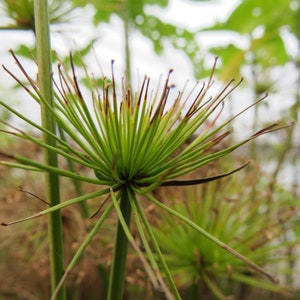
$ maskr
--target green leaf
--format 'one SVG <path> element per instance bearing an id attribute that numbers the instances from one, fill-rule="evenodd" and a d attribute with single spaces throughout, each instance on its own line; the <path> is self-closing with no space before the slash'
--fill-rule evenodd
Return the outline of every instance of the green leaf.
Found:
<path id="1" fill-rule="evenodd" d="M 195 33 L 168 23 L 163 22 L 160 18 L 145 13 L 145 7 L 148 5 L 154 5 L 162 7 L 166 7 L 170 2 L 167 0 L 130 0 L 126 1 L 120 0 L 110 0 L 106 1 L 100 0 L 73 0 L 74 4 L 84 7 L 87 4 L 91 4 L 95 7 L 94 20 L 94 24 L 97 25 L 102 22 L 109 22 L 112 15 L 116 15 L 130 25 L 130 29 L 139 31 L 152 42 L 155 53 L 159 55 L 163 53 L 164 47 L 166 41 L 170 42 L 174 48 L 178 49 L 184 52 L 192 62 L 196 76 L 200 78 L 200 74 L 203 75 L 203 63 L 199 46 L 195 38 Z"/>
<path id="2" fill-rule="evenodd" d="M 14 49 L 14 53 L 21 56 L 25 58 L 32 59 L 33 56 L 36 57 L 36 51 L 35 47 L 30 47 L 29 45 L 22 44 L 20 45 Z"/>
<path id="3" fill-rule="evenodd" d="M 267 1 L 253 0 L 243 0 L 240 4 L 232 13 L 226 21 L 222 24 L 217 24 L 216 29 L 220 30 L 220 29 L 236 31 L 245 34 L 251 33 L 256 27 L 262 25 L 266 26 L 267 30 L 276 30 L 282 26 L 289 23 L 289 15 L 291 11 L 289 1 L 281 0 L 275 0 L 271 2 Z M 212 30 L 215 27 L 211 27 Z"/>
<path id="4" fill-rule="evenodd" d="M 224 23 L 218 23 L 202 30 L 217 31 L 221 33 L 224 31 L 234 31 L 248 38 L 249 46 L 245 49 L 240 49 L 236 46 L 230 45 L 223 47 L 215 47 L 211 49 L 212 52 L 222 57 L 224 68 L 222 75 L 223 80 L 231 75 L 235 76 L 240 73 L 241 66 L 248 61 L 247 57 L 251 57 L 251 64 L 259 65 L 263 68 L 267 68 L 279 65 L 283 65 L 289 61 L 289 56 L 281 32 L 284 27 L 291 27 L 297 23 L 296 12 L 292 7 L 288 1 L 282 0 L 276 0 L 271 2 L 256 0 L 245 0 L 240 3 Z"/>
<path id="5" fill-rule="evenodd" d="M 281 37 L 275 32 L 265 33 L 261 38 L 253 39 L 249 48 L 247 52 L 252 52 L 255 54 L 255 58 L 256 62 L 260 64 L 264 67 L 267 67 L 279 65 L 283 65 L 289 61 L 289 57 L 285 47 L 285 45 Z"/>
<path id="6" fill-rule="evenodd" d="M 169 0 L 144 0 L 145 4 L 148 5 L 146 4 L 155 5 L 159 5 L 161 7 L 167 7 L 169 3 Z"/>
<path id="7" fill-rule="evenodd" d="M 195 69 L 195 73 L 198 77 L 202 71 L 202 64 L 201 53 L 200 48 L 195 38 L 195 34 L 192 32 L 183 28 L 172 25 L 174 24 L 165 23 L 160 19 L 155 16 L 149 15 L 143 15 L 139 16 L 135 23 L 136 28 L 146 37 L 152 42 L 154 51 L 159 55 L 163 54 L 164 47 L 166 42 L 170 42 L 175 49 L 181 50 L 188 56 L 192 63 Z"/>
<path id="8" fill-rule="evenodd" d="M 211 49 L 211 52 L 217 56 L 222 58 L 221 59 L 222 66 L 217 70 L 219 78 L 223 81 L 227 81 L 233 78 L 237 78 L 241 77 L 241 68 L 245 61 L 245 51 L 239 48 L 232 44 L 227 45 L 229 46 L 220 47 L 216 47 Z"/>
<path id="9" fill-rule="evenodd" d="M 91 51 L 92 48 L 97 40 L 97 38 L 95 38 L 90 41 L 82 48 L 78 49 L 72 53 L 72 57 L 73 63 L 77 66 L 81 67 L 83 63 L 82 61 L 84 57 L 88 55 Z M 65 63 L 70 64 L 70 56 L 68 55 L 63 59 Z"/>
<path id="10" fill-rule="evenodd" d="M 144 14 L 144 9 L 146 5 L 158 5 L 161 7 L 167 7 L 169 0 L 126 0 L 128 1 L 121 0 L 73 0 L 73 3 L 79 6 L 83 7 L 88 4 L 92 4 L 95 9 L 94 20 L 95 26 L 101 22 L 109 22 L 111 15 L 115 14 L 119 16 L 123 19 L 134 21 L 137 16 Z"/>

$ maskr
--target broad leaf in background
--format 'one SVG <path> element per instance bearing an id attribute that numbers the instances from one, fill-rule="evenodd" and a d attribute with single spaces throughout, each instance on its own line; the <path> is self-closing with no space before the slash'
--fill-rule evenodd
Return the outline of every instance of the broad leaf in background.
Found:
<path id="1" fill-rule="evenodd" d="M 282 33 L 284 29 L 288 29 L 291 33 L 296 33 L 297 13 L 297 7 L 293 7 L 290 1 L 280 0 L 272 1 L 246 0 L 241 2 L 224 23 L 217 23 L 211 27 L 202 29 L 206 31 L 229 32 L 238 33 L 242 38 L 246 38 L 247 42 L 245 46 L 239 46 L 230 44 L 213 47 L 209 50 L 214 54 L 219 55 L 223 61 L 222 69 L 220 73 L 221 79 L 235 78 L 240 76 L 242 66 L 246 64 L 257 65 L 267 68 L 283 65 L 289 61 L 289 57 L 285 43 L 285 39 Z"/>
<path id="2" fill-rule="evenodd" d="M 233 44 L 220 44 L 209 49 L 212 54 L 220 56 L 223 64 L 219 71 L 219 79 L 223 80 L 244 76 L 250 80 L 254 98 L 267 90 L 273 93 L 280 91 L 280 108 L 284 113 L 287 119 L 293 120 L 297 124 L 299 119 L 300 103 L 300 31 L 300 1 L 284 0 L 265 1 L 255 0 L 243 0 L 223 23 L 217 23 L 213 26 L 199 31 L 216 32 L 223 34 L 234 33 L 234 39 Z M 286 137 L 278 142 L 278 152 L 275 159 L 275 166 L 271 175 L 275 184 L 279 173 L 285 173 L 282 178 L 289 174 L 296 173 L 291 180 L 294 186 L 299 186 L 299 178 L 298 174 L 299 156 L 296 146 L 299 139 L 298 134 L 299 130 L 297 125 L 289 130 Z M 253 120 L 253 129 L 257 126 L 260 120 L 259 114 L 256 108 Z M 254 157 L 258 150 L 253 142 L 252 151 Z M 294 49 L 287 42 L 295 45 Z M 246 41 L 242 46 L 240 40 Z M 284 165 L 291 167 L 287 170 Z M 271 109 L 269 113 L 275 113 Z M 271 186 L 272 191 L 275 185 Z M 265 158 L 269 160 L 270 156 Z"/>

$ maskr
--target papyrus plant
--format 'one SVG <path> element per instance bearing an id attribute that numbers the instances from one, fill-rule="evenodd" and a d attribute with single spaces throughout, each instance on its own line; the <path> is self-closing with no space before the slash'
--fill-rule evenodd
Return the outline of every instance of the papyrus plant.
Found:
<path id="1" fill-rule="evenodd" d="M 292 251 L 299 243 L 299 239 L 293 232 L 299 222 L 295 216 L 297 209 L 297 201 L 293 195 L 277 184 L 275 193 L 268 188 L 269 180 L 268 176 L 256 168 L 251 168 L 241 174 L 209 183 L 205 185 L 172 189 L 168 194 L 167 204 L 192 220 L 199 226 L 226 243 L 230 243 L 232 247 L 248 258 L 263 266 L 280 274 L 281 278 L 280 285 L 267 281 L 262 280 L 261 276 L 235 257 L 221 248 L 202 237 L 197 236 L 197 232 L 178 221 L 174 227 L 174 219 L 169 214 L 164 212 L 154 221 L 155 225 L 154 231 L 172 274 L 176 279 L 177 286 L 180 290 L 193 295 L 190 299 L 199 299 L 200 295 L 205 299 L 209 299 L 212 294 L 219 299 L 228 299 L 229 295 L 234 299 L 244 299 L 243 294 L 248 299 L 254 299 L 256 292 L 263 299 L 269 298 L 271 293 L 281 293 L 282 297 L 291 298 L 293 281 L 289 276 L 294 273 L 290 267 L 300 258 Z M 162 193 L 156 193 L 157 200 L 162 200 Z M 255 197 L 251 191 L 254 186 L 257 190 Z M 250 285 L 257 289 L 249 289 Z"/>
<path id="2" fill-rule="evenodd" d="M 0 2 L 0 6 L 2 13 L 8 20 L 8 24 L 5 26 L 1 25 L 0 29 L 19 30 L 30 30 L 35 31 L 35 21 L 34 4 L 34 0 L 4 0 Z M 49 0 L 49 16 L 51 24 L 69 22 L 71 18 L 71 14 L 74 9 L 74 7 L 70 1 Z"/>
<path id="3" fill-rule="evenodd" d="M 4 132 L 29 140 L 44 148 L 50 149 L 59 155 L 91 170 L 90 176 L 47 165 L 20 155 L 1 151 L 1 155 L 8 159 L 0 164 L 32 171 L 55 173 L 65 177 L 79 180 L 99 186 L 99 190 L 55 205 L 25 219 L 9 222 L 2 222 L 2 225 L 8 225 L 50 213 L 76 203 L 106 195 L 98 222 L 91 231 L 67 268 L 62 281 L 66 278 L 91 240 L 99 230 L 106 218 L 114 208 L 117 213 L 118 222 L 107 298 L 113 300 L 122 299 L 125 272 L 126 254 L 129 241 L 140 257 L 155 288 L 163 289 L 168 299 L 181 299 L 153 231 L 139 201 L 139 196 L 144 196 L 151 202 L 193 228 L 197 233 L 225 250 L 255 270 L 266 275 L 271 281 L 277 281 L 256 264 L 234 250 L 228 245 L 211 235 L 192 220 L 157 200 L 150 194 L 152 190 L 161 186 L 187 185 L 198 184 L 226 176 L 240 169 L 240 167 L 228 173 L 209 178 L 201 178 L 190 181 L 179 180 L 181 176 L 188 174 L 218 159 L 223 158 L 234 150 L 255 138 L 280 127 L 277 123 L 268 126 L 241 141 L 228 146 L 222 142 L 230 133 L 228 126 L 235 118 L 255 104 L 244 109 L 237 115 L 220 124 L 218 121 L 228 96 L 239 84 L 231 81 L 213 96 L 210 90 L 213 84 L 213 71 L 206 83 L 196 85 L 190 93 L 179 92 L 174 99 L 170 99 L 170 92 L 173 87 L 170 83 L 170 72 L 162 88 L 152 92 L 149 78 L 145 77 L 138 91 L 133 93 L 125 87 L 117 88 L 112 65 L 112 75 L 110 81 L 104 77 L 102 86 L 98 86 L 97 81 L 86 72 L 86 78 L 90 84 L 89 94 L 83 92 L 77 79 L 71 57 L 70 73 L 63 64 L 59 64 L 54 77 L 55 93 L 55 107 L 50 106 L 41 94 L 35 81 L 23 68 L 20 61 L 13 55 L 16 63 L 28 82 L 29 87 L 8 70 L 9 74 L 18 81 L 36 102 L 47 106 L 59 126 L 68 136 L 67 142 L 63 140 L 1 101 L 1 105 L 45 135 L 51 136 L 57 142 L 54 148 L 42 140 L 19 129 Z M 141 252 L 130 231 L 131 216 L 135 221 L 146 255 Z"/>

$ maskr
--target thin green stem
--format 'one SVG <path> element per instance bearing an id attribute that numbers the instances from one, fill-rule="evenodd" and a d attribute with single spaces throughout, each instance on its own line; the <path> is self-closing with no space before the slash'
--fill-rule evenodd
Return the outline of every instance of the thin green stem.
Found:
<path id="1" fill-rule="evenodd" d="M 107 300 L 123 300 L 123 293 L 126 269 L 126 262 L 128 246 L 128 239 L 122 225 L 121 221 L 119 219 L 117 227 L 116 240 L 114 248 L 114 253 L 113 260 L 111 268 L 110 275 Z M 124 189 L 120 191 L 119 195 L 120 199 L 120 208 L 125 221 L 127 226 L 130 227 L 131 212 L 131 208 L 129 199 L 128 190 Z"/>
<path id="2" fill-rule="evenodd" d="M 53 99 L 53 92 L 51 76 L 51 52 L 49 27 L 48 4 L 47 0 L 34 0 L 35 21 L 36 43 L 37 53 L 39 84 L 39 88 L 43 96 L 51 106 L 54 106 Z M 61 215 L 60 211 L 56 211 L 48 215 L 48 231 L 51 278 L 51 288 L 53 292 L 60 281 L 64 271 L 63 250 L 63 240 Z M 60 203 L 59 176 L 55 173 L 46 173 L 45 177 L 46 201 L 54 206 Z M 41 102 L 41 112 L 42 126 L 51 132 L 55 134 L 55 122 L 53 114 L 47 109 L 46 105 Z M 56 153 L 48 149 L 44 149 L 44 158 L 45 164 L 56 168 L 58 164 Z M 43 138 L 45 143 L 55 147 L 56 143 L 55 139 L 50 135 L 44 134 Z M 57 296 L 57 300 L 62 300 L 66 299 L 66 290 L 64 285 L 60 290 Z"/>
<path id="3" fill-rule="evenodd" d="M 159 272 L 158 267 L 156 263 L 147 241 L 145 242 L 145 235 L 140 225 L 141 225 L 138 219 L 136 208 L 134 202 L 135 194 L 130 194 L 128 198 L 132 209 L 133 215 L 135 215 L 135 219 L 139 222 L 139 225 L 137 224 L 139 228 L 138 230 L 141 235 L 142 240 L 144 245 L 148 246 L 149 252 L 147 252 L 151 265 L 150 266 L 145 256 L 140 249 L 131 233 L 129 228 L 126 223 L 122 213 L 115 194 L 111 189 L 111 197 L 113 201 L 119 220 L 121 223 L 128 240 L 133 248 L 137 253 L 150 279 L 153 285 L 154 289 L 160 289 L 157 283 L 156 277 L 162 285 L 165 291 L 167 289 L 164 284 Z"/>
<path id="4" fill-rule="evenodd" d="M 79 196 L 83 195 L 82 185 L 80 180 L 74 179 L 72 179 L 72 182 L 77 196 Z M 85 202 L 80 202 L 79 204 L 81 209 L 81 213 L 84 218 L 87 218 L 89 214 L 87 206 Z M 75 172 L 75 170 L 73 161 L 71 159 L 67 158 L 68 169 L 72 172 L 76 173 Z M 66 141 L 65 135 L 63 129 L 60 127 L 58 127 L 61 139 L 64 141 Z"/>
<path id="5" fill-rule="evenodd" d="M 130 9 L 129 5 L 130 6 L 129 2 L 124 2 L 123 10 L 122 12 L 122 16 L 124 24 L 123 26 L 124 30 L 124 44 L 125 64 L 125 80 L 126 88 L 130 88 L 131 86 L 131 63 L 130 42 Z"/>
<path id="6" fill-rule="evenodd" d="M 80 246 L 73 258 L 66 269 L 64 275 L 61 280 L 56 290 L 52 296 L 51 300 L 55 300 L 57 298 L 55 298 L 60 289 L 64 282 L 76 265 L 79 260 L 82 256 L 85 250 L 99 230 L 103 223 L 106 219 L 111 211 L 113 207 L 113 203 L 110 203 L 110 204 L 106 209 L 97 222 L 86 238 Z"/>
<path id="7" fill-rule="evenodd" d="M 178 291 L 169 269 L 161 251 L 159 245 L 155 236 L 147 219 L 139 202 L 135 199 L 135 204 L 138 212 L 146 229 L 152 244 L 154 248 L 157 255 L 157 258 L 160 264 L 160 266 L 164 272 L 168 282 L 170 286 L 170 288 L 173 293 L 172 299 L 167 294 L 167 299 L 171 299 L 181 300 L 181 297 Z"/>
<path id="8" fill-rule="evenodd" d="M 126 83 L 127 87 L 131 88 L 131 59 L 130 50 L 129 35 L 130 27 L 129 20 L 127 19 L 128 20 L 124 20 L 124 28 L 125 46 L 125 56 L 126 74 Z M 126 17 L 128 18 L 130 17 Z"/>
<path id="9" fill-rule="evenodd" d="M 166 285 L 164 281 L 158 265 L 155 258 L 156 254 L 150 247 L 150 245 L 148 241 L 142 225 L 142 221 L 144 224 L 145 220 L 146 219 L 141 217 L 136 204 L 138 202 L 135 195 L 134 197 L 130 199 L 132 208 L 136 223 L 139 234 L 146 253 L 147 255 L 147 259 L 149 260 L 157 279 L 157 282 L 152 280 L 154 291 L 162 291 L 165 293 L 166 299 L 171 300 L 175 299 L 174 298 L 170 290 Z M 146 229 L 147 233 L 150 227 L 150 226 L 148 223 L 145 229 Z M 151 244 L 154 242 L 150 239 Z M 161 259 L 160 257 L 159 261 L 163 260 L 163 258 Z M 154 243 L 157 244 L 156 240 Z M 140 216 L 141 218 L 143 220 L 140 220 Z M 176 294 L 177 292 L 173 293 Z M 147 218 L 146 221 L 147 223 Z"/>
<path id="10" fill-rule="evenodd" d="M 31 216 L 9 222 L 3 222 L 2 221 L 1 226 L 8 226 L 10 225 L 19 223 L 45 215 L 49 214 L 62 209 L 67 206 L 79 203 L 83 201 L 89 200 L 107 194 L 111 190 L 107 189 L 102 189 L 104 190 L 97 191 L 80 196 L 69 200 L 64 201 L 54 206 L 52 206 L 35 214 L 31 215 Z M 116 189 L 118 188 L 116 185 Z"/>

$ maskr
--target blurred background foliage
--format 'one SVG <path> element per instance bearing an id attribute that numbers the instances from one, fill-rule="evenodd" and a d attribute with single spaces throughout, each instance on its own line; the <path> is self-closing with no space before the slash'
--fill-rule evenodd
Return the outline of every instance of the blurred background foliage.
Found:
<path id="1" fill-rule="evenodd" d="M 245 77 L 244 91 L 237 92 L 238 101 L 233 105 L 241 105 L 241 98 L 248 97 L 252 102 L 268 90 L 271 94 L 269 104 L 257 106 L 247 125 L 255 131 L 263 124 L 276 118 L 292 121 L 295 125 L 284 131 L 254 142 L 249 153 L 245 151 L 234 156 L 230 162 L 221 162 L 213 168 L 203 170 L 203 176 L 220 169 L 231 169 L 240 160 L 253 159 L 253 166 L 233 178 L 181 191 L 162 188 L 157 191 L 162 200 L 192 218 L 205 229 L 227 242 L 242 253 L 278 275 L 281 286 L 266 283 L 230 257 L 225 256 L 210 244 L 196 238 L 191 231 L 180 224 L 174 225 L 166 216 L 160 220 L 150 206 L 149 214 L 153 216 L 153 223 L 184 299 L 198 299 L 205 294 L 206 299 L 224 298 L 232 294 L 234 299 L 252 299 L 256 297 L 279 299 L 299 299 L 299 249 L 300 227 L 298 216 L 299 198 L 299 137 L 300 75 L 300 0 L 280 0 L 270 1 L 248 0 L 238 1 L 230 13 L 214 23 L 194 29 L 188 26 L 190 15 L 183 10 L 177 23 L 168 21 L 169 8 L 176 1 L 160 0 L 49 0 L 50 16 L 54 36 L 68 41 L 71 27 L 76 28 L 75 38 L 77 53 L 74 60 L 79 68 L 83 58 L 89 62 L 93 54 L 106 38 L 98 28 L 105 28 L 108 35 L 121 37 L 123 42 L 117 50 L 124 61 L 120 76 L 126 75 L 128 85 L 135 83 L 136 76 L 133 71 L 137 61 L 134 53 L 145 51 L 136 41 L 136 36 L 150 43 L 153 57 L 157 56 L 164 60 L 174 52 L 179 53 L 177 58 L 191 67 L 196 80 L 209 76 L 211 57 L 220 56 L 217 74 L 218 80 L 226 82 L 232 78 Z M 0 295 L 6 299 L 22 299 L 38 299 L 50 292 L 46 278 L 48 273 L 43 234 L 46 225 L 41 219 L 38 224 L 28 223 L 25 228 L 12 229 L 0 235 L 1 245 L 1 282 Z M 95 241 L 68 284 L 70 299 L 83 299 L 89 291 L 90 299 L 97 297 L 100 286 L 105 290 L 112 246 L 103 236 Z M 16 211 L 37 210 L 40 204 L 26 193 L 18 191 L 20 185 L 38 195 L 41 189 L 31 182 L 40 182 L 38 178 L 29 179 L 25 174 L 1 168 L 0 172 L 1 202 L 1 214 L 18 217 Z M 0 35 L 4 33 L 17 36 L 28 30 L 34 39 L 33 0 L 0 0 Z M 150 293 L 150 284 L 135 256 L 131 252 L 126 291 L 128 298 L 160 299 L 160 295 Z M 82 238 L 73 231 L 84 232 L 86 226 L 95 220 L 87 220 L 75 211 L 64 213 L 64 223 L 70 256 Z M 29 59 L 29 64 L 34 54 L 34 42 L 11 44 L 17 54 Z M 32 149 L 27 145 L 1 140 L 1 147 L 9 147 L 13 151 L 30 151 L 29 155 L 40 155 L 39 149 Z M 201 14 L 203 5 L 213 5 L 218 10 L 218 1 L 183 1 Z M 0 97 L 15 103 L 14 95 L 23 98 L 13 87 L 10 94 L 1 79 Z M 53 59 L 69 60 L 67 53 L 59 49 L 59 40 L 53 43 Z M 79 191 L 70 187 L 63 189 L 64 197 Z M 107 236 L 114 228 L 114 218 L 107 226 Z M 154 68 L 157 76 L 166 71 L 159 65 Z M 1 119 L 9 120 L 6 112 L 0 111 Z M 174 60 L 174 66 L 179 73 L 183 72 Z M 84 32 L 86 23 L 90 24 L 89 32 Z M 1 57 L 1 64 L 7 64 L 7 58 Z M 35 255 L 29 260 L 27 255 L 34 251 Z M 97 204 L 91 204 L 90 211 L 97 208 Z M 192 78 L 181 78 L 181 84 L 186 80 Z M 108 62 L 114 57 L 104 57 Z M 23 248 L 16 247 L 22 241 Z M 138 67 L 143 73 L 143 64 Z M 152 57 L 145 63 L 151 64 Z M 116 31 L 116 18 L 119 26 Z M 206 38 L 212 42 L 205 43 Z"/>

